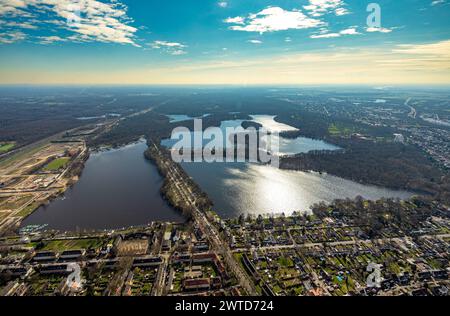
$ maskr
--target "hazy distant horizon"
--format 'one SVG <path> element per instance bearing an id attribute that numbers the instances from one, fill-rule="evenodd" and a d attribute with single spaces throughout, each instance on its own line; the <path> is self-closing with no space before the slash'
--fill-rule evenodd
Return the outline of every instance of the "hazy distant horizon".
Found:
<path id="1" fill-rule="evenodd" d="M 221 88 L 225 89 L 230 88 L 257 88 L 280 89 L 300 89 L 305 88 L 312 89 L 335 88 L 356 88 L 376 90 L 382 91 L 392 89 L 414 88 L 433 89 L 450 89 L 450 83 L 446 84 L 400 84 L 396 85 L 368 84 L 302 84 L 244 84 L 208 84 L 202 83 L 194 84 L 128 84 L 124 83 L 112 84 L 101 83 L 69 84 L 44 84 L 22 83 L 10 84 L 0 83 L 0 88 L 24 88 L 28 87 L 39 88 L 47 88 L 51 87 L 60 88 L 75 88 L 79 87 L 86 88 L 92 87 L 93 88 L 123 87 L 148 88 L 166 88 L 170 87 L 179 88 Z"/>

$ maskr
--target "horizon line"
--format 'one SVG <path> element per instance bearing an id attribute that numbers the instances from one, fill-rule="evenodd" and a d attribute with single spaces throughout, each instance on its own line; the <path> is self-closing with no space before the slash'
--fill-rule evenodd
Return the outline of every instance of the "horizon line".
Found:
<path id="1" fill-rule="evenodd" d="M 406 83 L 402 84 L 376 83 L 371 84 L 367 83 L 362 83 L 358 84 L 354 83 L 329 83 L 313 84 L 301 83 L 297 84 L 287 83 L 286 84 L 280 83 L 269 83 L 265 84 L 259 83 L 248 84 L 228 83 L 194 83 L 190 84 L 186 83 L 0 83 L 0 87 L 25 87 L 29 86 L 38 87 L 93 87 L 97 86 L 110 87 L 121 87 L 119 86 L 128 87 L 169 87 L 173 86 L 184 87 L 194 86 L 215 87 L 223 86 L 228 87 L 305 87 L 346 87 L 369 87 L 380 88 L 403 87 L 415 87 L 419 86 L 428 87 L 446 87 L 450 88 L 450 83 L 444 83 L 440 84 L 436 83 Z"/>

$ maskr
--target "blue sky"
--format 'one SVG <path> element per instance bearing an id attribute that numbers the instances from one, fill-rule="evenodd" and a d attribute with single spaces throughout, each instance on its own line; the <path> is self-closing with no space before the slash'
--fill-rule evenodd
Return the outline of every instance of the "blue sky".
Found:
<path id="1" fill-rule="evenodd" d="M 375 27 L 367 24 L 367 5 L 373 1 L 357 0 L 227 0 L 186 0 L 182 1 L 142 0 L 0 0 L 0 83 L 123 84 L 185 83 L 280 84 L 360 83 L 373 84 L 450 84 L 450 0 L 392 0 L 376 1 L 381 10 L 381 24 Z"/>

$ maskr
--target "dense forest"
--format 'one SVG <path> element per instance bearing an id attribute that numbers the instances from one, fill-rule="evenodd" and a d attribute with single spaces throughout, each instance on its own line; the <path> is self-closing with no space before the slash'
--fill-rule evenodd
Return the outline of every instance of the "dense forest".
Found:
<path id="1" fill-rule="evenodd" d="M 152 105 L 161 103 L 167 98 L 162 95 L 137 93 L 136 88 L 114 87 L 30 87 L 25 86 L 21 87 L 0 87 L 0 141 L 15 141 L 19 147 L 69 129 L 92 123 L 102 122 L 106 118 L 125 116 L 148 108 Z"/>
<path id="2" fill-rule="evenodd" d="M 344 147 L 345 151 L 318 151 L 287 157 L 280 158 L 280 168 L 298 170 L 324 172 L 355 181 L 398 189 L 405 189 L 428 194 L 435 194 L 439 191 L 438 186 L 444 174 L 416 147 L 392 142 L 375 142 L 355 139 L 339 140 L 338 144 Z"/>
<path id="3" fill-rule="evenodd" d="M 169 136 L 171 130 L 168 118 L 165 116 L 152 111 L 151 111 L 144 114 L 124 119 L 114 126 L 114 128 L 109 131 L 90 141 L 89 145 L 93 147 L 108 144 L 106 145 L 119 146 L 134 141 L 143 136 L 148 136 L 150 135 L 155 138 L 163 138 Z"/>
<path id="4" fill-rule="evenodd" d="M 299 129 L 299 131 L 281 133 L 281 136 L 291 138 L 302 136 L 317 139 L 322 139 L 328 142 L 334 143 L 340 139 L 331 133 L 330 132 L 330 127 L 337 126 L 344 132 L 338 136 L 349 137 L 353 134 L 363 134 L 373 139 L 382 138 L 391 139 L 396 130 L 390 127 L 371 126 L 356 122 L 350 118 L 338 115 L 328 116 L 318 113 L 308 111 L 300 108 L 290 110 L 292 112 L 284 111 L 280 111 L 275 120 L 281 123 L 293 126 Z"/>

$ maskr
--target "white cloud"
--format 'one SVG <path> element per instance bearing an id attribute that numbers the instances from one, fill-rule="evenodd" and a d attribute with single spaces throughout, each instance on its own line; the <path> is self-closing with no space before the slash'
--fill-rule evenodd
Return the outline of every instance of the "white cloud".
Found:
<path id="1" fill-rule="evenodd" d="M 293 29 L 304 29 L 318 27 L 326 24 L 318 19 L 311 18 L 305 15 L 302 11 L 298 10 L 287 11 L 279 7 L 269 7 L 255 14 L 251 14 L 244 18 L 241 17 L 229 18 L 225 20 L 226 23 L 239 24 L 228 27 L 232 30 L 251 32 L 258 32 L 260 33 L 278 31 Z"/>
<path id="2" fill-rule="evenodd" d="M 224 20 L 225 23 L 236 24 L 245 24 L 245 18 L 243 17 L 238 16 L 236 17 L 231 18 L 231 17 Z"/>
<path id="3" fill-rule="evenodd" d="M 0 16 L 4 16 L 5 15 L 14 17 L 19 15 L 26 12 L 22 9 L 26 9 L 27 5 L 24 0 L 0 0 Z"/>
<path id="4" fill-rule="evenodd" d="M 345 7 L 346 3 L 342 0 L 309 0 L 309 4 L 302 7 L 308 11 L 311 16 L 317 17 L 334 12 L 335 15 L 340 16 L 345 15 L 350 13 Z"/>
<path id="5" fill-rule="evenodd" d="M 47 14 L 51 17 L 47 22 L 55 21 L 55 25 L 61 28 L 76 33 L 66 38 L 83 41 L 95 41 L 126 44 L 130 44 L 135 46 L 139 46 L 135 41 L 135 35 L 137 28 L 127 25 L 133 21 L 127 15 L 127 7 L 118 1 L 114 0 L 109 3 L 105 3 L 95 0 L 81 0 L 77 2 L 70 0 L 0 0 L 0 16 L 6 19 L 17 16 L 32 18 L 37 18 Z M 27 24 L 15 26 L 21 28 Z"/>
<path id="6" fill-rule="evenodd" d="M 346 15 L 350 13 L 346 8 L 338 8 L 334 11 L 335 13 L 335 15 L 339 16 Z"/>
<path id="7" fill-rule="evenodd" d="M 187 54 L 187 52 L 183 50 L 174 50 L 168 53 L 175 56 Z"/>
<path id="8" fill-rule="evenodd" d="M 186 46 L 186 45 L 176 42 L 170 42 L 157 40 L 150 44 L 152 47 L 158 49 L 163 47 L 176 48 L 185 48 Z"/>
<path id="9" fill-rule="evenodd" d="M 433 6 L 440 5 L 445 3 L 445 0 L 436 0 L 431 2 L 431 6 Z"/>
<path id="10" fill-rule="evenodd" d="M 340 34 L 338 33 L 327 33 L 323 34 L 314 34 L 309 37 L 313 39 L 324 38 L 333 38 L 340 37 Z"/>
<path id="11" fill-rule="evenodd" d="M 339 33 L 342 35 L 358 35 L 362 33 L 359 33 L 356 29 L 356 27 L 350 27 L 352 28 L 348 28 L 340 31 Z"/>
<path id="12" fill-rule="evenodd" d="M 172 55 L 182 55 L 186 54 L 185 48 L 188 46 L 181 43 L 176 42 L 172 42 L 157 40 L 149 44 L 150 47 L 154 49 L 161 49 L 168 53 Z"/>
<path id="13" fill-rule="evenodd" d="M 16 32 L 12 32 L 0 34 L 0 43 L 3 44 L 10 44 L 24 40 L 26 38 L 26 34 L 20 31 L 14 31 Z"/>
<path id="14" fill-rule="evenodd" d="M 38 27 L 29 22 L 24 22 L 8 21 L 0 20 L 0 27 L 3 28 L 29 29 L 37 29 Z"/>
<path id="15" fill-rule="evenodd" d="M 319 33 L 320 34 L 314 34 L 309 37 L 313 39 L 324 38 L 335 38 L 339 37 L 343 35 L 360 35 L 361 33 L 357 31 L 356 27 L 352 27 L 345 29 L 338 32 L 330 33 L 329 34 L 327 29 L 321 29 Z"/>
<path id="16" fill-rule="evenodd" d="M 248 40 L 249 43 L 256 44 L 262 44 L 263 42 L 259 40 Z"/>
<path id="17" fill-rule="evenodd" d="M 63 42 L 68 40 L 63 38 L 62 38 L 58 36 L 41 36 L 39 37 L 38 37 L 40 41 L 38 42 L 41 44 L 45 44 L 43 45 L 50 44 L 51 44 L 55 42 Z"/>
<path id="18" fill-rule="evenodd" d="M 226 1 L 220 1 L 222 2 L 218 2 L 218 6 L 223 7 L 221 8 L 225 8 L 229 5 L 228 4 Z"/>
<path id="19" fill-rule="evenodd" d="M 373 32 L 388 33 L 392 32 L 392 29 L 388 28 L 380 27 L 368 27 L 367 26 L 366 31 L 371 33 Z"/>

